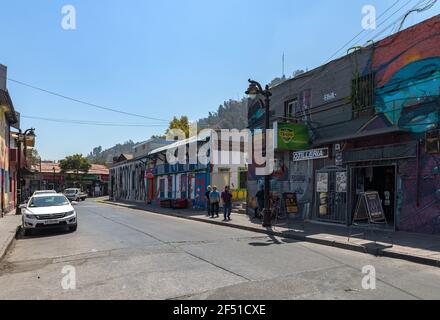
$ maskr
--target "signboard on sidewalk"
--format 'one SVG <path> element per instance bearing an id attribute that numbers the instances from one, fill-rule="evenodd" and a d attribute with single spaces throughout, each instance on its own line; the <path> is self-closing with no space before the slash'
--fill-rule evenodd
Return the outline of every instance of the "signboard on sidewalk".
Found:
<path id="1" fill-rule="evenodd" d="M 298 209 L 297 197 L 295 193 L 285 193 L 284 192 L 283 197 L 285 208 L 286 215 L 287 214 L 298 214 L 299 210 Z"/>
<path id="2" fill-rule="evenodd" d="M 372 191 L 369 192 L 361 193 L 358 203 L 353 221 L 354 222 L 366 220 L 372 224 L 380 224 L 387 223 L 381 200 L 378 192 Z"/>

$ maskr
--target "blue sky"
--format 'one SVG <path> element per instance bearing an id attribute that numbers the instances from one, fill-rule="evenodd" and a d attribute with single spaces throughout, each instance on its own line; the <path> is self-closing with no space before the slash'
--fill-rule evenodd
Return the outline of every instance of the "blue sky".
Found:
<path id="1" fill-rule="evenodd" d="M 209 111 L 214 111 L 224 100 L 242 98 L 249 76 L 264 83 L 281 74 L 281 58 L 284 51 L 286 58 L 286 75 L 297 69 L 311 69 L 323 63 L 338 49 L 361 30 L 362 7 L 367 4 L 375 5 L 379 15 L 397 0 L 337 0 L 333 1 L 255 0 L 164 0 L 160 1 L 142 0 L 35 0 L 0 1 L 1 16 L 0 23 L 2 39 L 0 63 L 7 65 L 10 78 L 93 103 L 160 119 L 169 119 L 174 116 L 187 115 L 193 120 L 206 116 Z M 54 123 L 30 119 L 22 119 L 22 128 L 35 127 L 38 135 L 37 148 L 43 158 L 57 160 L 74 153 L 88 153 L 95 146 L 109 147 L 127 140 L 140 141 L 162 132 L 166 127 L 104 127 Z M 8 86 L 16 108 L 23 115 L 50 118 L 155 125 L 164 123 L 99 110 L 39 92 L 9 81 Z M 77 13 L 77 30 L 69 31 L 61 29 L 61 8 L 68 4 L 75 6 Z M 440 13 L 439 4 L 428 12 L 413 15 L 405 22 L 408 26 Z M 362 44 L 381 30 L 364 32 Z M 403 8 L 383 25 L 387 26 L 405 12 Z M 390 15 L 408 1 L 402 0 L 384 16 Z M 404 8 L 409 8 L 419 1 L 414 0 Z"/>

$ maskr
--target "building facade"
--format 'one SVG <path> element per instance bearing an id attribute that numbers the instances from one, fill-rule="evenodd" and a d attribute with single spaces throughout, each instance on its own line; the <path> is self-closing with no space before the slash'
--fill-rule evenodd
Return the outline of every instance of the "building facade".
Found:
<path id="1" fill-rule="evenodd" d="M 54 190 L 58 192 L 62 192 L 68 188 L 80 188 L 91 197 L 95 197 L 104 196 L 109 194 L 109 170 L 106 166 L 102 165 L 93 164 L 87 173 L 81 173 L 77 174 L 72 172 L 62 172 L 59 163 L 44 161 L 32 166 L 32 168 L 28 173 L 24 175 L 24 181 L 23 190 L 25 198 L 30 197 L 36 190 Z"/>
<path id="2" fill-rule="evenodd" d="M 16 201 L 16 187 L 17 183 L 16 168 L 17 164 L 16 149 L 14 149 L 14 141 L 11 135 L 11 127 L 18 127 L 19 123 L 18 115 L 15 111 L 11 98 L 7 89 L 7 70 L 6 66 L 0 65 L 0 209 L 0 216 L 14 209 Z"/>
<path id="3" fill-rule="evenodd" d="M 440 233 L 440 117 L 440 15 L 363 48 L 356 47 L 346 56 L 283 83 L 273 88 L 272 113 L 272 122 L 294 123 L 307 125 L 310 147 L 303 150 L 276 151 L 276 157 L 285 171 L 279 192 L 296 192 L 300 209 L 297 218 L 301 219 L 351 225 L 361 195 L 370 190 L 379 194 L 389 229 L 426 233 Z M 257 103 L 250 108 L 249 116 L 251 128 L 259 128 L 262 115 Z M 250 175 L 250 187 L 255 190 L 259 180 Z"/>

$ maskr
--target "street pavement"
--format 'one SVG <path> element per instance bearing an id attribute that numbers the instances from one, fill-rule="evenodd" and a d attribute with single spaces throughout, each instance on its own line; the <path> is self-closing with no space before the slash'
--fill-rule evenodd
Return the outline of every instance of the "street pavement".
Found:
<path id="1" fill-rule="evenodd" d="M 62 230 L 42 232 L 30 237 L 20 236 L 10 251 L 0 263 L 0 299 L 239 299 L 253 300 L 266 299 L 440 299 L 440 269 L 395 259 L 375 257 L 352 251 L 268 236 L 257 233 L 129 209 L 104 205 L 89 200 L 76 206 L 79 217 L 79 227 L 77 232 L 69 233 Z M 373 266 L 376 273 L 376 289 L 366 290 L 362 285 L 365 275 L 362 271 L 365 266 Z M 76 287 L 65 287 L 67 274 L 71 281 L 74 274 Z"/>

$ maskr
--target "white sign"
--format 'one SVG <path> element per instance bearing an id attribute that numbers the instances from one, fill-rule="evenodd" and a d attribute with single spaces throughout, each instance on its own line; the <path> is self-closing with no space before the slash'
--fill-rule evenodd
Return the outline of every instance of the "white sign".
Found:
<path id="1" fill-rule="evenodd" d="M 293 161 L 302 161 L 327 158 L 329 157 L 329 149 L 327 148 L 323 148 L 321 149 L 316 149 L 304 151 L 294 152 L 293 155 Z"/>
<path id="2" fill-rule="evenodd" d="M 327 193 L 328 191 L 328 180 L 329 174 L 327 173 L 317 173 L 317 186 L 316 191 L 319 193 Z"/>
<path id="3" fill-rule="evenodd" d="M 326 102 L 336 99 L 337 95 L 335 92 L 330 92 L 332 93 L 325 94 L 324 97 L 324 101 Z"/>

